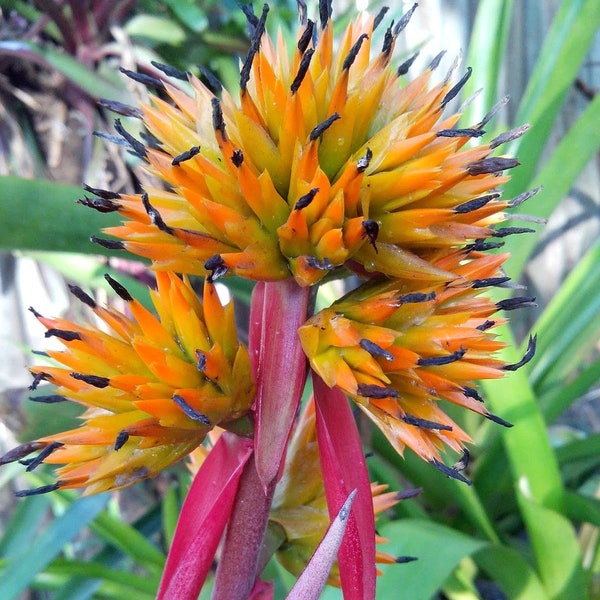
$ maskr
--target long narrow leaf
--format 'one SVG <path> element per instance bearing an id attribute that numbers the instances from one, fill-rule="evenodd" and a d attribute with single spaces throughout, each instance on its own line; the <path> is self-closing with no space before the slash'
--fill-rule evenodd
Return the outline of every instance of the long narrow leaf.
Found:
<path id="1" fill-rule="evenodd" d="M 21 592 L 25 590 L 39 572 L 43 571 L 61 551 L 65 544 L 69 542 L 89 523 L 96 517 L 105 506 L 108 499 L 108 495 L 99 495 L 79 499 L 72 503 L 61 517 L 51 522 L 39 537 L 35 540 L 31 540 L 32 544 L 26 553 L 13 558 L 5 568 L 0 576 L 0 588 L 3 600 L 10 600 L 17 597 Z"/>

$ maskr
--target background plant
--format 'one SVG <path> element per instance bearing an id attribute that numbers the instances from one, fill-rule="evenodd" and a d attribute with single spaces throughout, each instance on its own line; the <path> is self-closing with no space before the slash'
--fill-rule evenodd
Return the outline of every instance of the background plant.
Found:
<path id="1" fill-rule="evenodd" d="M 587 252 L 531 328 L 540 338 L 537 356 L 528 368 L 486 388 L 486 403 L 516 425 L 508 431 L 491 428 L 473 416 L 452 415 L 477 440 L 469 470 L 473 487 L 448 480 L 410 456 L 401 461 L 378 436 L 364 442 L 375 450 L 369 461 L 374 478 L 395 488 L 422 486 L 421 499 L 401 503 L 378 529 L 391 540 L 388 551 L 421 557 L 416 563 L 394 568 L 378 583 L 382 599 L 401 587 L 409 598 L 429 598 L 442 588 L 447 597 L 477 597 L 476 586 L 495 581 L 508 598 L 597 598 L 599 504 L 596 497 L 599 435 L 583 430 L 548 428 L 600 379 L 600 366 L 593 347 L 597 344 L 600 303 L 599 247 L 597 243 Z M 0 548 L 5 567 L 0 576 L 0 588 L 16 597 L 20 590 L 57 590 L 53 598 L 122 597 L 127 593 L 153 597 L 181 501 L 190 479 L 182 469 L 134 493 L 138 497 L 119 502 L 104 497 L 76 500 L 67 493 L 21 501 L 6 528 Z M 27 40 L 29 54 L 10 54 L 10 45 L 0 45 L 0 57 L 11 69 L 38 56 L 46 60 L 45 73 L 59 71 L 73 90 L 72 108 L 88 116 L 85 127 L 107 130 L 95 95 L 126 99 L 132 93 L 115 73 L 127 52 L 148 67 L 152 59 L 195 70 L 196 61 L 218 72 L 221 78 L 237 77 L 235 65 L 226 56 L 244 52 L 243 15 L 226 4 L 202 6 L 174 1 L 161 3 L 140 3 L 114 20 L 112 34 L 82 41 L 83 47 L 97 51 L 95 60 L 83 59 L 49 11 L 43 14 L 28 2 L 2 3 L 6 16 L 11 9 L 32 24 L 39 23 L 39 39 Z M 508 198 L 543 184 L 545 189 L 527 205 L 527 213 L 549 218 L 599 147 L 600 103 L 595 95 L 557 146 L 548 146 L 552 128 L 576 79 L 600 21 L 600 10 L 592 0 L 564 1 L 558 10 L 523 99 L 511 101 L 520 108 L 508 126 L 529 122 L 532 130 L 510 149 L 522 162 L 505 194 Z M 18 134 L 33 166 L 23 174 L 14 151 L 5 153 L 6 171 L 0 194 L 0 241 L 4 249 L 96 253 L 100 249 L 87 243 L 87 237 L 109 223 L 74 204 L 82 189 L 49 182 L 48 154 L 37 145 L 30 126 L 31 112 L 20 103 L 17 82 L 9 77 L 3 90 L 11 140 Z M 475 72 L 464 97 L 483 86 L 482 100 L 467 109 L 473 122 L 495 101 L 515 3 L 484 1 L 479 4 L 467 61 Z M 98 139 L 84 159 L 82 179 L 94 186 L 103 184 L 93 178 L 107 162 L 124 175 L 123 185 L 133 185 L 140 176 L 130 158 L 114 153 Z M 509 239 L 513 257 L 506 268 L 517 281 L 523 274 L 542 228 L 537 234 Z M 63 258 L 50 258 L 80 284 L 95 287 L 106 268 L 94 258 L 76 273 Z M 286 575 L 271 566 L 280 593 L 289 582 Z M 522 322 L 516 332 L 506 328 L 502 336 L 526 339 Z M 284 26 L 294 11 L 285 5 L 277 13 Z M 139 509 L 139 503 L 151 507 L 134 516 L 121 513 Z M 506 361 L 516 362 L 522 356 L 517 349 Z M 48 510 L 56 517 L 49 525 L 43 521 Z M 15 471 L 2 471 L 5 486 Z M 97 87 L 104 74 L 111 88 Z M 23 206 L 27 206 L 27 227 L 23 227 Z M 125 33 L 116 52 L 118 30 Z M 109 266 L 126 267 L 110 258 Z M 18 560 L 24 551 L 29 555 L 27 562 Z M 235 293 L 249 293 L 236 284 Z"/>

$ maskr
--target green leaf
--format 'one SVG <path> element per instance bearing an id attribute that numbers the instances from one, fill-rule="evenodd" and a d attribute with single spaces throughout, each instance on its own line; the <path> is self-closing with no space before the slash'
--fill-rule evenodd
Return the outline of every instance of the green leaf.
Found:
<path id="1" fill-rule="evenodd" d="M 536 388 L 551 387 L 564 380 L 572 370 L 579 367 L 582 358 L 590 353 L 597 341 L 600 330 L 600 243 L 597 243 L 575 267 L 552 300 L 534 327 L 539 337 L 539 341 L 536 354 L 530 364 L 530 380 Z"/>
<path id="2" fill-rule="evenodd" d="M 533 73 L 520 105 L 516 120 L 518 124 L 530 122 L 532 129 L 528 134 L 511 145 L 511 151 L 518 147 L 520 155 L 527 159 L 519 169 L 514 172 L 512 180 L 506 186 L 507 194 L 513 195 L 527 188 L 537 167 L 538 162 L 557 116 L 578 73 L 600 23 L 600 3 L 596 0 L 564 0 L 547 34 Z"/>
<path id="3" fill-rule="evenodd" d="M 50 503 L 46 495 L 28 497 L 18 501 L 15 511 L 10 520 L 5 526 L 4 533 L 0 542 L 0 557 L 5 558 L 12 558 L 26 552 L 35 536 L 41 524 L 47 517 L 47 510 Z"/>
<path id="4" fill-rule="evenodd" d="M 512 172 L 513 179 L 506 187 L 506 194 L 516 194 L 525 190 L 543 186 L 542 191 L 525 205 L 525 213 L 544 218 L 549 217 L 574 184 L 580 173 L 597 152 L 600 147 L 600 129 L 597 125 L 600 121 L 600 95 L 597 95 L 565 135 L 533 181 L 520 171 L 535 158 L 529 155 L 527 147 L 523 146 L 518 150 L 524 164 Z M 518 278 L 524 267 L 537 241 L 541 234 L 541 230 L 532 234 L 511 237 L 509 248 L 513 255 L 504 267 L 512 278 Z M 539 140 L 539 134 L 534 130 L 527 133 L 524 137 L 529 145 Z M 507 226 L 516 224 L 509 221 Z"/>
<path id="5" fill-rule="evenodd" d="M 31 541 L 31 545 L 26 552 L 13 557 L 2 571 L 0 575 L 0 585 L 3 600 L 12 600 L 25 590 L 38 573 L 44 570 L 61 551 L 65 544 L 69 542 L 88 524 L 96 517 L 105 506 L 108 499 L 108 495 L 99 495 L 78 499 L 69 506 L 63 515 L 51 522 L 37 539 Z"/>
<path id="6" fill-rule="evenodd" d="M 527 530 L 535 555 L 536 562 L 540 576 L 549 598 L 553 600 L 585 600 L 589 597 L 582 565 L 581 553 L 572 525 L 569 520 L 557 512 L 544 506 L 532 496 L 528 480 L 524 477 L 519 480 L 517 488 L 517 497 L 522 514 L 527 524 Z"/>
<path id="7" fill-rule="evenodd" d="M 518 552 L 508 547 L 497 545 L 490 545 L 475 553 L 474 559 L 478 566 L 484 570 L 500 587 L 506 596 L 512 600 L 547 600 L 547 595 L 536 573 Z"/>
<path id="8" fill-rule="evenodd" d="M 168 18 L 145 14 L 138 14 L 131 19 L 125 27 L 126 33 L 131 36 L 144 39 L 157 44 L 168 44 L 176 46 L 184 42 L 186 38 L 184 30 L 173 20 Z"/>
<path id="9" fill-rule="evenodd" d="M 481 0 L 478 4 L 477 11 L 468 47 L 469 51 L 467 57 L 466 64 L 472 67 L 473 71 L 471 78 L 467 82 L 461 95 L 464 99 L 468 98 L 481 88 L 481 93 L 465 110 L 462 117 L 467 124 L 473 124 L 479 121 L 496 101 L 498 92 L 498 83 L 500 79 L 500 73 L 510 30 L 510 25 L 514 4 L 514 0 Z"/>
<path id="10" fill-rule="evenodd" d="M 467 536 L 442 525 L 426 520 L 406 519 L 385 524 L 381 529 L 381 535 L 390 540 L 385 546 L 386 552 L 400 556 L 418 557 L 416 561 L 407 564 L 395 565 L 382 565 L 384 575 L 378 579 L 377 597 L 382 599 L 397 598 L 399 590 L 402 590 L 402 597 L 412 600 L 430 600 L 443 585 L 462 559 L 471 555 L 485 547 L 488 543 Z"/>
<path id="11" fill-rule="evenodd" d="M 55 183 L 44 180 L 30 180 L 12 176 L 2 176 L 0 180 L 0 249 L 50 250 L 55 251 L 106 254 L 105 250 L 89 241 L 90 236 L 96 234 L 104 227 L 118 224 L 118 217 L 114 215 L 103 215 L 75 203 L 77 199 L 83 195 L 80 187 Z"/>

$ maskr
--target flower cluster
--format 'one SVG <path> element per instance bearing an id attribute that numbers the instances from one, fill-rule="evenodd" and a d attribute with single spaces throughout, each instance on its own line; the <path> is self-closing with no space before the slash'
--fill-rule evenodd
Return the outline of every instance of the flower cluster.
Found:
<path id="1" fill-rule="evenodd" d="M 151 261 L 159 286 L 152 293 L 156 318 L 112 279 L 108 280 L 127 305 L 127 315 L 100 306 L 79 288 L 72 290 L 105 323 L 103 328 L 35 316 L 67 349 L 48 355 L 61 366 L 34 368 L 34 387 L 43 379 L 58 387 L 48 402 L 66 398 L 86 406 L 83 427 L 25 444 L 0 459 L 1 464 L 41 451 L 26 462 L 30 471 L 42 462 L 60 465 L 57 483 L 20 494 L 40 493 L 59 488 L 84 487 L 88 493 L 121 488 L 155 473 L 198 448 L 215 425 L 254 438 L 236 447 L 229 435 L 221 437 L 200 469 L 222 484 L 223 510 L 204 504 L 198 514 L 215 551 L 229 516 L 212 512 L 222 510 L 245 511 L 253 488 L 264 527 L 270 519 L 286 532 L 277 556 L 294 573 L 304 567 L 336 509 L 325 504 L 353 494 L 339 473 L 358 483 L 360 531 L 374 540 L 373 511 L 396 502 L 379 487 L 370 489 L 366 472 L 354 478 L 336 423 L 320 423 L 326 432 L 316 445 L 312 407 L 299 421 L 284 466 L 285 448 L 303 391 L 306 362 L 313 372 L 317 414 L 333 416 L 345 393 L 376 424 L 400 454 L 407 447 L 451 477 L 468 482 L 460 468 L 444 465 L 443 448 L 465 453 L 470 438 L 443 410 L 444 401 L 463 407 L 505 426 L 511 425 L 486 409 L 475 387 L 478 380 L 496 378 L 527 363 L 536 349 L 533 337 L 521 362 L 507 365 L 497 353 L 503 346 L 495 332 L 504 319 L 496 313 L 533 304 L 529 296 L 492 300 L 485 289 L 511 286 L 501 267 L 509 255 L 489 253 L 503 245 L 501 238 L 531 230 L 500 226 L 508 211 L 536 192 L 505 201 L 499 189 L 518 160 L 496 154 L 497 148 L 525 132 L 524 126 L 477 145 L 498 106 L 477 123 L 459 126 L 460 113 L 449 110 L 471 73 L 470 69 L 453 85 L 450 76 L 434 82 L 442 54 L 408 84 L 404 79 L 415 58 L 394 65 L 394 46 L 416 7 L 382 32 L 380 48 L 373 42 L 386 14 L 358 16 L 336 43 L 331 18 L 331 2 L 320 0 L 318 23 L 307 19 L 305 3 L 299 2 L 300 26 L 291 52 L 282 34 L 274 41 L 266 32 L 267 4 L 259 17 L 245 5 L 251 44 L 240 71 L 239 98 L 222 88 L 213 75 L 202 78 L 153 62 L 166 78 L 123 70 L 126 75 L 155 89 L 147 105 L 132 108 L 115 102 L 105 104 L 124 116 L 143 122 L 145 144 L 130 134 L 118 118 L 114 126 L 121 139 L 162 185 L 148 186 L 140 196 L 92 188 L 81 203 L 102 212 L 119 212 L 124 221 L 104 231 L 113 238 L 91 238 L 103 247 L 125 250 Z M 257 281 L 251 309 L 249 352 L 238 342 L 232 306 L 222 307 L 212 282 L 229 274 Z M 255 564 L 261 536 L 245 544 L 227 536 L 217 578 L 218 597 L 231 597 L 237 560 L 246 569 Z M 344 277 L 349 293 L 315 315 L 309 311 L 310 298 L 318 283 Z M 367 596 L 374 583 L 374 547 L 361 548 L 354 546 Z M 168 563 L 166 585 L 188 586 L 187 572 Z M 202 303 L 186 276 L 205 277 Z M 356 432 L 351 450 L 362 462 L 362 448 Z M 340 566 L 354 559 L 340 550 Z M 232 469 L 220 478 L 219 465 Z M 273 499 L 277 475 L 284 474 Z M 339 582 L 335 568 L 329 581 Z"/>

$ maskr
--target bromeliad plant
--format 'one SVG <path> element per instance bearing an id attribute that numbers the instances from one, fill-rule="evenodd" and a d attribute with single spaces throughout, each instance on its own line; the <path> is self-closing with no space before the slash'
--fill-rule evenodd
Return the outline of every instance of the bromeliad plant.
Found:
<path id="1" fill-rule="evenodd" d="M 34 387 L 45 380 L 59 387 L 49 401 L 68 399 L 86 407 L 81 428 L 27 442 L 1 458 L 2 464 L 24 458 L 30 471 L 42 463 L 59 464 L 55 483 L 17 493 L 23 496 L 80 487 L 87 494 L 122 488 L 154 474 L 197 449 L 216 426 L 224 430 L 200 466 L 183 507 L 159 591 L 158 598 L 197 598 L 220 544 L 214 598 L 242 598 L 265 592 L 259 576 L 270 555 L 277 554 L 295 573 L 306 567 L 289 597 L 316 598 L 327 580 L 340 584 L 347 598 L 373 598 L 376 575 L 374 500 L 357 426 L 346 396 L 350 397 L 402 455 L 406 447 L 447 475 L 467 484 L 468 436 L 444 410 L 444 402 L 464 407 L 506 427 L 511 425 L 487 409 L 475 387 L 478 380 L 499 378 L 527 363 L 535 352 L 535 337 L 519 362 L 507 363 L 496 354 L 503 346 L 494 333 L 505 320 L 497 313 L 533 304 L 529 296 L 494 300 L 484 293 L 487 287 L 510 287 L 502 268 L 509 255 L 487 252 L 503 245 L 498 239 L 530 230 L 519 227 L 497 227 L 531 192 L 506 201 L 498 190 L 518 161 L 495 154 L 495 149 L 523 134 L 523 126 L 478 146 L 468 143 L 481 136 L 495 109 L 479 122 L 458 127 L 460 114 L 446 111 L 470 76 L 470 70 L 456 83 L 431 81 L 440 57 L 408 85 L 401 82 L 414 59 L 393 67 L 393 48 L 416 6 L 385 30 L 381 49 L 372 47 L 374 29 L 384 26 L 385 10 L 374 17 L 362 13 L 335 43 L 330 2 L 321 1 L 317 23 L 308 19 L 305 6 L 299 1 L 300 27 L 291 50 L 281 35 L 273 41 L 266 32 L 267 4 L 259 17 L 245 5 L 252 44 L 240 72 L 239 99 L 215 85 L 212 90 L 193 75 L 162 66 L 165 80 L 128 73 L 157 91 L 141 108 L 112 106 L 140 119 L 147 130 L 143 144 L 117 120 L 115 130 L 164 186 L 147 187 L 140 196 L 90 188 L 82 203 L 99 211 L 120 213 L 124 221 L 104 231 L 117 239 L 93 238 L 99 245 L 150 259 L 157 274 L 153 316 L 111 277 L 109 283 L 127 304 L 127 315 L 100 306 L 77 286 L 71 291 L 104 322 L 101 327 L 36 316 L 65 349 L 48 353 L 58 366 L 34 367 Z M 223 307 L 215 291 L 215 280 L 232 274 L 258 282 L 252 294 L 248 349 L 238 341 L 231 304 Z M 344 279 L 350 292 L 314 315 L 316 289 L 332 279 Z M 289 440 L 306 386 L 313 386 L 314 416 L 304 416 L 289 447 Z M 186 276 L 204 276 L 204 291 L 198 299 Z M 325 498 L 332 525 L 320 545 Z M 306 419 L 315 420 L 317 445 L 306 436 Z M 451 467 L 443 457 L 446 447 L 463 457 Z"/>

